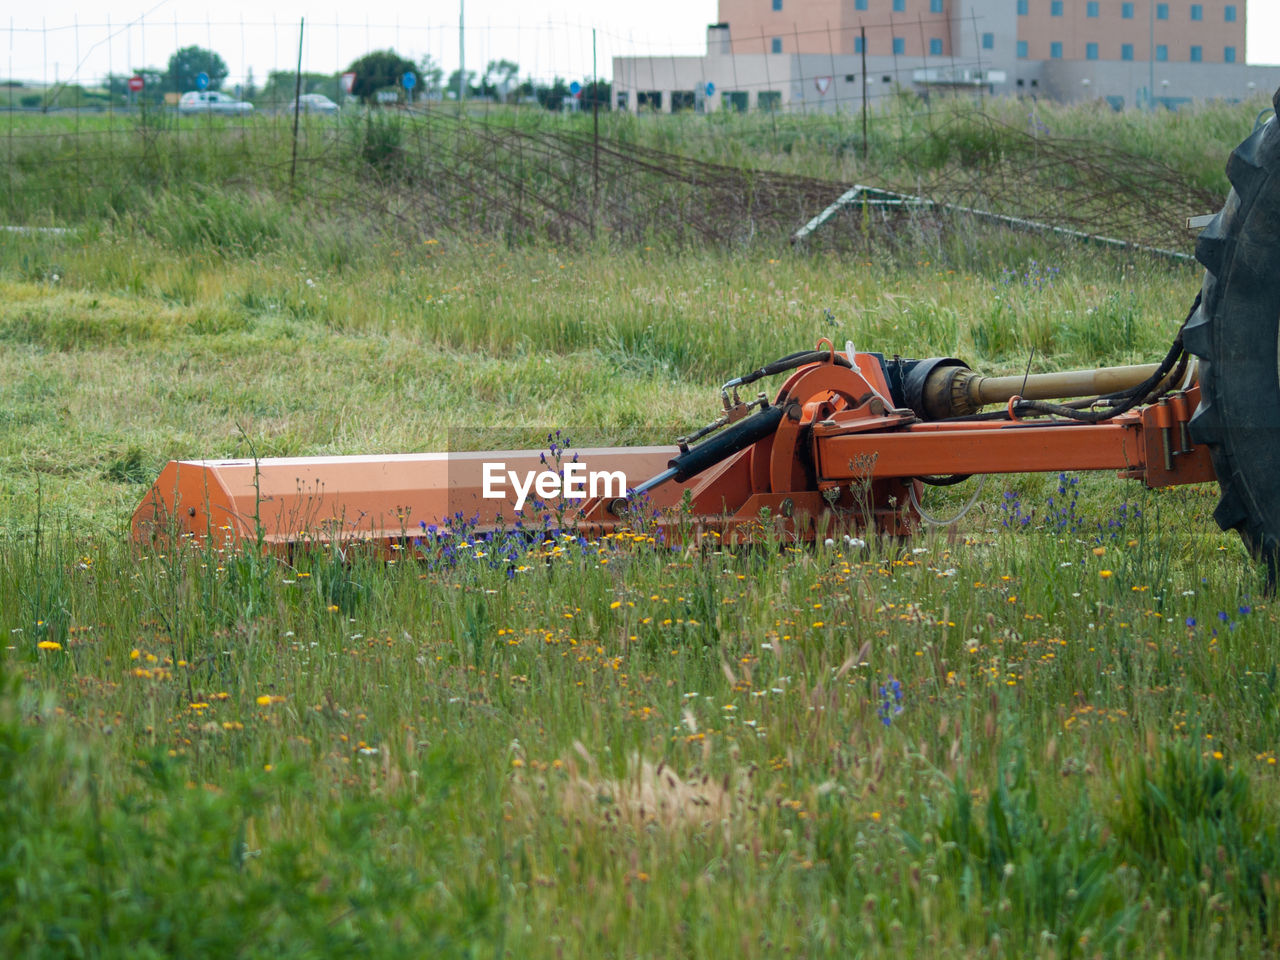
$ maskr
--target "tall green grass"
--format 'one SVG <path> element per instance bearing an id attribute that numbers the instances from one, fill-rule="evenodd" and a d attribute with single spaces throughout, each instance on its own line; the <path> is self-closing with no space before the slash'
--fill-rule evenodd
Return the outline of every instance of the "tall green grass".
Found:
<path id="1" fill-rule="evenodd" d="M 1213 525 L 1214 488 L 1154 491 L 1101 475 L 991 478 L 963 523 L 904 541 L 802 546 L 776 538 L 742 551 L 656 543 L 646 534 L 534 541 L 511 563 L 474 541 L 411 563 L 319 552 L 289 559 L 187 544 L 156 553 L 133 548 L 125 526 L 147 483 L 171 457 L 419 451 L 547 424 L 618 443 L 665 442 L 715 415 L 718 383 L 825 337 L 893 355 L 960 355 L 988 374 L 1144 361 L 1162 356 L 1200 281 L 1187 267 L 975 227 L 955 236 L 920 230 L 866 251 L 682 250 L 666 245 L 507 246 L 482 237 L 404 238 L 290 203 L 280 184 L 224 184 L 209 173 L 86 215 L 75 234 L 6 234 L 0 248 L 0 909 L 5 956 L 725 956 L 1211 956 L 1277 952 L 1275 821 L 1280 733 L 1272 603 L 1238 541 Z M 645 118 L 611 118 L 638 137 L 670 134 Z M 970 495 L 932 490 L 926 506 L 943 514 Z"/>
<path id="2" fill-rule="evenodd" d="M 0 217 L 12 224 L 74 223 L 131 214 L 146 216 L 158 192 L 176 191 L 182 202 L 199 202 L 203 187 L 237 187 L 275 194 L 285 202 L 320 211 L 335 200 L 335 175 L 351 176 L 353 187 L 372 170 L 410 174 L 425 162 L 448 162 L 458 169 L 493 162 L 495 155 L 486 138 L 509 128 L 533 135 L 592 137 L 591 117 L 560 117 L 541 110 L 479 107 L 463 116 L 439 106 L 418 115 L 351 111 L 339 119 L 304 117 L 294 163 L 291 118 L 281 115 L 242 118 L 184 117 L 165 111 L 73 115 L 8 114 L 2 140 L 6 167 L 0 187 Z M 609 146 L 633 144 L 736 168 L 766 170 L 836 181 L 910 185 L 920 177 L 991 161 L 1011 150 L 1022 156 L 1028 134 L 1052 143 L 1096 142 L 1140 162 L 1166 166 L 1193 188 L 1226 194 L 1225 158 L 1269 101 L 1263 95 L 1235 104 L 1213 104 L 1177 111 L 1115 113 L 1096 104 L 1070 107 L 1016 100 L 924 102 L 911 97 L 896 98 L 874 112 L 865 145 L 859 117 L 849 114 L 723 114 L 653 117 L 608 113 L 601 116 L 600 135 Z M 519 149 L 501 159 L 513 184 L 543 175 L 531 143 L 529 155 Z"/>

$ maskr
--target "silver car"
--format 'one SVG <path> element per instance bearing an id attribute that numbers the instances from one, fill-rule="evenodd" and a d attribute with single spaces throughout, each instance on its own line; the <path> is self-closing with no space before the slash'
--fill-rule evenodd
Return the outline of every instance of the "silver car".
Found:
<path id="1" fill-rule="evenodd" d="M 240 101 L 220 91 L 190 91 L 182 95 L 179 101 L 178 110 L 180 114 L 198 114 L 243 115 L 252 112 L 254 108 L 251 103 Z"/>
<path id="2" fill-rule="evenodd" d="M 301 112 L 314 114 L 331 115 L 339 112 L 339 105 L 323 94 L 315 93 L 301 94 L 298 105 Z M 292 109 L 293 104 L 287 106 Z"/>

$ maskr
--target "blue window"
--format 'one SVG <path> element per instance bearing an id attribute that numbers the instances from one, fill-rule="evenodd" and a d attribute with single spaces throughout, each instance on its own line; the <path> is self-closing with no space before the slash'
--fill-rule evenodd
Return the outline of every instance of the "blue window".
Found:
<path id="1" fill-rule="evenodd" d="M 1134 60 L 1134 48 L 1132 44 L 1121 44 L 1121 59 L 1125 61 L 1130 61 Z"/>
<path id="2" fill-rule="evenodd" d="M 772 11 L 780 11 L 783 9 L 782 4 L 782 0 L 772 0 Z"/>
<path id="3" fill-rule="evenodd" d="M 1194 45 L 1190 47 L 1190 62 L 1202 62 L 1202 47 L 1198 45 Z"/>
<path id="4" fill-rule="evenodd" d="M 1028 0 L 1017 0 L 1017 7 L 1016 12 L 1018 16 L 1028 16 Z"/>
<path id="5" fill-rule="evenodd" d="M 1016 45 L 1016 56 L 1025 60 L 1028 56 L 1028 42 L 1019 40 Z"/>
<path id="6" fill-rule="evenodd" d="M 1086 5 L 1086 16 L 1089 18 L 1098 18 L 1100 14 L 1098 0 L 1089 0 Z"/>
<path id="7" fill-rule="evenodd" d="M 944 12 L 944 7 L 943 0 L 930 0 L 930 12 L 936 14 L 940 14 Z"/>
<path id="8" fill-rule="evenodd" d="M 860 36 L 854 38 L 854 53 L 860 54 L 864 52 L 864 38 Z"/>
<path id="9" fill-rule="evenodd" d="M 1123 19 L 1134 19 L 1134 6 L 1132 2 L 1125 2 L 1121 4 L 1121 14 Z"/>
<path id="10" fill-rule="evenodd" d="M 990 50 L 994 49 L 994 34 L 989 32 L 982 34 L 982 48 L 985 50 Z"/>
<path id="11" fill-rule="evenodd" d="M 771 52 L 775 54 L 782 53 L 782 39 L 779 37 L 774 37 L 771 41 Z"/>
<path id="12" fill-rule="evenodd" d="M 1226 5 L 1224 8 L 1224 22 L 1236 22 L 1236 7 L 1233 5 Z"/>
<path id="13" fill-rule="evenodd" d="M 1169 20 L 1169 9 L 1167 3 L 1158 3 L 1156 6 L 1156 19 L 1161 20 Z"/>
<path id="14" fill-rule="evenodd" d="M 1063 0 L 1051 0 L 1050 11 L 1051 16 L 1056 17 L 1063 17 Z"/>
<path id="15" fill-rule="evenodd" d="M 1097 42 L 1091 42 L 1086 44 L 1086 60 L 1095 60 L 1099 59 L 1099 50 Z"/>
<path id="16" fill-rule="evenodd" d="M 894 37 L 892 41 L 892 52 L 896 55 L 900 55 L 905 53 L 905 43 L 904 38 L 898 37 Z"/>
<path id="17" fill-rule="evenodd" d="M 905 12 L 905 0 L 893 0 L 893 8 L 894 12 Z"/>
<path id="18" fill-rule="evenodd" d="M 1193 21 L 1203 21 L 1203 6 L 1200 4 L 1192 4 L 1190 8 L 1190 19 Z"/>
<path id="19" fill-rule="evenodd" d="M 1061 59 L 1063 55 L 1063 43 L 1055 41 L 1050 43 L 1050 57 L 1053 59 Z"/>
<path id="20" fill-rule="evenodd" d="M 929 44 L 929 51 L 930 55 L 938 56 L 943 54 L 943 41 L 939 38 L 931 38 Z"/>
<path id="21" fill-rule="evenodd" d="M 1166 62 L 1168 59 L 1168 47 L 1164 44 L 1158 44 L 1156 47 L 1156 60 L 1160 62 Z"/>
<path id="22" fill-rule="evenodd" d="M 1236 48 L 1233 46 L 1224 47 L 1223 63 L 1236 63 Z"/>
<path id="23" fill-rule="evenodd" d="M 855 9 L 859 11 L 866 11 L 868 8 L 868 0 L 855 0 Z"/>

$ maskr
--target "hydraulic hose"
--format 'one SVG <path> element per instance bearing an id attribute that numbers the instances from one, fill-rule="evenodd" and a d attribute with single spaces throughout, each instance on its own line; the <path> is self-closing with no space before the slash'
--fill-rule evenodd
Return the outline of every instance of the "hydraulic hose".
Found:
<path id="1" fill-rule="evenodd" d="M 634 492 L 642 493 L 670 480 L 685 481 L 746 448 L 775 432 L 784 414 L 783 406 L 771 406 L 728 427 L 709 440 L 690 449 L 669 460 L 667 470 L 634 488 Z"/>

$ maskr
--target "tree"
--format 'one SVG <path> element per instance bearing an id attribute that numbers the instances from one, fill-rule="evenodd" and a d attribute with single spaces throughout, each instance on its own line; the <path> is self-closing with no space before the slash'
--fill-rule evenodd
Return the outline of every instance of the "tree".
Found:
<path id="1" fill-rule="evenodd" d="M 611 83 L 607 81 L 584 82 L 581 95 L 581 103 L 582 109 L 589 111 L 596 107 L 597 102 L 599 110 L 611 110 Z"/>
<path id="2" fill-rule="evenodd" d="M 391 49 L 380 51 L 374 51 L 356 60 L 348 68 L 348 72 L 356 74 L 351 93 L 367 104 L 372 102 L 378 90 L 388 88 L 399 88 L 403 74 L 415 70 L 415 64 L 401 57 Z"/>
<path id="3" fill-rule="evenodd" d="M 568 84 L 560 77 L 556 77 L 550 87 L 544 86 L 538 86 L 534 92 L 540 104 L 545 108 L 552 111 L 560 111 L 565 100 L 570 96 Z"/>
<path id="4" fill-rule="evenodd" d="M 506 100 L 516 90 L 519 68 L 517 63 L 503 59 L 496 61 L 490 61 L 486 67 L 481 82 L 480 95 L 501 102 Z"/>
<path id="5" fill-rule="evenodd" d="M 222 58 L 216 52 L 192 45 L 178 50 L 170 57 L 166 78 L 166 88 L 179 93 L 197 89 L 196 78 L 202 72 L 208 75 L 209 80 L 208 89 L 218 90 L 228 74 L 228 69 Z"/>
<path id="6" fill-rule="evenodd" d="M 292 71 L 269 71 L 267 82 L 259 93 L 259 100 L 265 104 L 283 105 L 293 103 L 297 84 L 297 74 Z M 336 75 L 304 72 L 302 76 L 301 93 L 321 93 L 340 102 L 339 79 Z"/>
<path id="7" fill-rule="evenodd" d="M 430 54 L 424 54 L 418 66 L 419 79 L 422 92 L 424 96 L 440 95 L 444 73 L 443 68 L 433 60 Z"/>
<path id="8" fill-rule="evenodd" d="M 460 74 L 459 70 L 454 70 L 449 77 L 444 90 L 445 97 L 456 100 L 459 92 Z M 464 82 L 466 86 L 466 97 L 470 99 L 480 96 L 480 90 L 472 84 L 477 75 L 472 71 L 467 71 Z"/>

